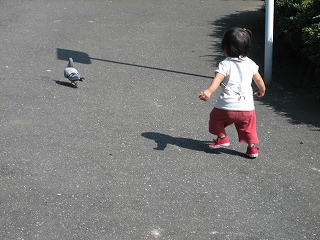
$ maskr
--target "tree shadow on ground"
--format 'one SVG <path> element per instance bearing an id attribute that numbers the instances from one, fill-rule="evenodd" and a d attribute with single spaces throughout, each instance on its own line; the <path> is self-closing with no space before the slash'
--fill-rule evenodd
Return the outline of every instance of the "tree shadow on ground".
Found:
<path id="1" fill-rule="evenodd" d="M 253 34 L 252 41 L 252 48 L 249 57 L 253 59 L 260 67 L 260 72 L 263 72 L 264 36 L 264 12 L 258 8 L 254 11 L 250 11 L 240 12 L 223 17 L 213 22 L 207 23 L 212 26 L 213 29 L 210 35 L 213 38 L 211 50 L 215 53 L 211 57 L 211 61 L 214 67 L 216 67 L 217 63 L 225 58 L 223 55 L 221 48 L 221 42 L 223 35 L 227 30 L 231 28 L 236 27 L 246 28 L 251 30 Z"/>
<path id="2" fill-rule="evenodd" d="M 140 135 L 148 139 L 154 140 L 157 145 L 154 149 L 155 150 L 165 150 L 168 144 L 191 150 L 200 151 L 213 154 L 220 154 L 225 153 L 225 154 L 238 156 L 247 158 L 246 157 L 244 153 L 236 151 L 231 149 L 225 148 L 209 149 L 208 145 L 209 145 L 210 142 L 206 141 L 202 141 L 188 138 L 177 137 L 173 137 L 169 135 L 155 132 L 145 132 Z"/>
<path id="3" fill-rule="evenodd" d="M 316 130 L 320 130 L 320 95 L 318 89 L 313 87 L 308 79 L 301 79 L 299 72 L 299 67 L 297 61 L 293 58 L 288 49 L 287 44 L 275 38 L 273 48 L 273 69 L 272 82 L 271 86 L 267 86 L 267 93 L 263 98 L 255 100 L 262 102 L 265 105 L 270 107 L 276 112 L 288 118 L 290 123 L 295 124 L 306 124 Z M 253 11 L 240 12 L 223 17 L 209 24 L 212 25 L 212 33 L 209 35 L 213 38 L 211 51 L 215 52 L 219 50 L 220 54 L 211 54 L 211 61 L 215 68 L 217 63 L 223 59 L 221 48 L 221 40 L 225 31 L 233 27 L 241 27 L 250 29 L 253 33 L 252 48 L 249 57 L 259 65 L 259 71 L 263 77 L 264 67 L 264 63 L 265 13 L 260 8 Z M 254 89 L 256 89 L 255 85 L 253 84 Z"/>
<path id="4" fill-rule="evenodd" d="M 297 88 L 293 88 L 286 91 L 282 89 L 270 89 L 266 95 L 262 99 L 258 99 L 265 105 L 268 106 L 278 113 L 287 118 L 290 124 L 306 124 L 310 130 L 320 131 L 320 101 L 318 93 L 316 90 L 301 89 Z"/>

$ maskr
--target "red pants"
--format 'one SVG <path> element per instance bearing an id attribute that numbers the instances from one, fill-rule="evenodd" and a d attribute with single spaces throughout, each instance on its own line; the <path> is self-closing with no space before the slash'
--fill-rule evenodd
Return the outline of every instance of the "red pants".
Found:
<path id="1" fill-rule="evenodd" d="M 232 111 L 213 108 L 210 114 L 209 127 L 209 132 L 217 136 L 222 135 L 226 135 L 225 128 L 230 125 L 234 124 L 236 128 L 238 134 L 239 142 L 247 143 L 249 144 L 258 143 L 259 141 L 256 130 L 256 117 L 255 110 L 251 111 Z"/>

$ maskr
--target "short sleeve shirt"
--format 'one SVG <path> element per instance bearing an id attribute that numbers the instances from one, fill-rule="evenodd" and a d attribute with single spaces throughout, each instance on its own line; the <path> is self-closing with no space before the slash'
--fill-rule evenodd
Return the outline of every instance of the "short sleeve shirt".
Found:
<path id="1" fill-rule="evenodd" d="M 216 70 L 218 72 L 225 76 L 225 78 L 221 84 L 221 92 L 219 98 L 215 104 L 215 108 L 234 111 L 251 111 L 255 109 L 253 97 L 252 82 L 253 75 L 258 72 L 259 67 L 256 63 L 249 58 L 245 57 L 235 58 L 227 57 L 226 59 L 220 62 Z"/>

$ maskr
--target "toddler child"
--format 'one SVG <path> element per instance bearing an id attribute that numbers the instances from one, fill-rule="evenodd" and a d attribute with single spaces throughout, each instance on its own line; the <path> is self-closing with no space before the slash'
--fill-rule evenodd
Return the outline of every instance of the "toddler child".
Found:
<path id="1" fill-rule="evenodd" d="M 221 93 L 210 114 L 209 127 L 209 132 L 217 136 L 217 139 L 210 144 L 208 148 L 217 148 L 230 145 L 225 129 L 229 125 L 234 124 L 238 134 L 239 142 L 248 143 L 246 155 L 252 158 L 258 157 L 259 148 L 255 145 L 259 142 L 256 130 L 256 117 L 253 96 L 262 97 L 265 95 L 266 88 L 263 80 L 258 71 L 259 67 L 254 61 L 247 57 L 251 47 L 251 41 L 252 35 L 251 30 L 239 28 L 233 28 L 224 33 L 221 46 L 226 58 L 220 62 L 215 72 L 215 76 L 209 87 L 200 93 L 199 98 L 204 101 L 207 101 L 220 85 L 221 87 Z M 253 79 L 259 90 L 259 91 L 253 94 L 251 84 Z"/>

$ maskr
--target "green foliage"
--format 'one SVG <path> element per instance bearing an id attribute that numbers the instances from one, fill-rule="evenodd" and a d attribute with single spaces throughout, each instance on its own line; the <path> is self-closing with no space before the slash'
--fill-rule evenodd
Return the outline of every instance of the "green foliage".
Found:
<path id="1" fill-rule="evenodd" d="M 299 55 L 304 55 L 312 62 L 319 66 L 320 66 L 320 0 L 276 0 L 275 4 L 276 8 L 276 21 L 282 37 L 297 51 Z"/>

